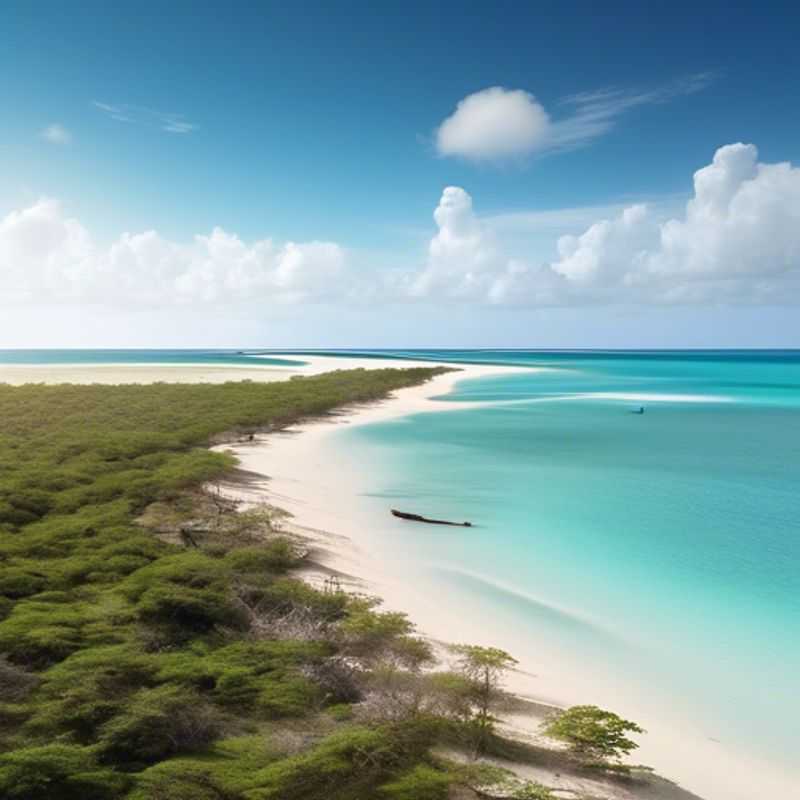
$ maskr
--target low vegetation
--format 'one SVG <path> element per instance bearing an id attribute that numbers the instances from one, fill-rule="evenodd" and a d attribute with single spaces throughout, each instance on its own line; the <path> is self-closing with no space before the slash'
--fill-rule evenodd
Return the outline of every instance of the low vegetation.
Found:
<path id="1" fill-rule="evenodd" d="M 574 755 L 589 764 L 603 767 L 618 766 L 621 758 L 628 755 L 639 745 L 628 737 L 632 733 L 645 733 L 640 726 L 615 714 L 592 705 L 581 705 L 569 708 L 555 715 L 545 727 L 546 734 L 567 744 Z"/>
<path id="2" fill-rule="evenodd" d="M 446 760 L 443 749 L 480 754 L 494 734 L 494 709 L 502 697 L 500 680 L 514 660 L 502 650 L 456 647 L 452 670 L 435 670 L 433 653 L 403 614 L 382 611 L 376 599 L 345 593 L 333 582 L 317 590 L 290 573 L 307 556 L 301 543 L 284 534 L 281 514 L 272 508 L 240 509 L 215 487 L 235 467 L 231 456 L 207 448 L 223 436 L 244 438 L 349 403 L 376 399 L 397 388 L 427 380 L 435 369 L 345 371 L 273 384 L 0 387 L 0 735 L 0 796 L 12 800 L 403 800 L 444 800 L 457 786 L 470 795 L 547 798 L 546 788 L 514 781 L 502 770 Z M 568 736 L 562 722 L 552 735 Z"/>

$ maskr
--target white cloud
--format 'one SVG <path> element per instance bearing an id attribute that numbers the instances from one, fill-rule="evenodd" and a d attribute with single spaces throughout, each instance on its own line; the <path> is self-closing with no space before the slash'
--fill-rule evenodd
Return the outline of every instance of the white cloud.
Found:
<path id="1" fill-rule="evenodd" d="M 471 196 L 460 187 L 446 187 L 433 216 L 439 230 L 429 243 L 427 267 L 414 276 L 410 286 L 412 296 L 421 297 L 433 294 L 447 297 L 470 298 L 480 297 L 485 291 L 487 273 L 491 273 L 496 260 L 493 243 L 473 211 Z"/>
<path id="2" fill-rule="evenodd" d="M 510 90 L 499 87 L 492 87 L 467 96 L 458 103 L 455 112 L 439 126 L 436 136 L 438 153 L 445 156 L 461 156 L 475 160 L 505 158 L 526 155 L 547 141 L 550 129 L 550 119 L 543 107 L 530 93 L 520 90 Z"/>
<path id="3" fill-rule="evenodd" d="M 800 303 L 800 170 L 790 164 L 760 164 L 754 145 L 734 144 L 718 149 L 711 164 L 694 173 L 694 194 L 681 214 L 665 219 L 645 204 L 633 204 L 587 226 L 583 233 L 563 235 L 556 242 L 557 258 L 549 263 L 509 256 L 506 235 L 510 226 L 497 225 L 497 217 L 483 220 L 475 214 L 470 196 L 460 187 L 448 187 L 444 192 L 434 217 L 440 229 L 431 241 L 426 267 L 410 281 L 412 294 L 429 298 L 463 299 L 497 304 L 526 305 L 754 303 Z"/>
<path id="4" fill-rule="evenodd" d="M 110 104 L 93 100 L 93 106 L 115 121 L 159 129 L 165 132 L 177 134 L 186 134 L 198 129 L 196 124 L 189 122 L 184 115 L 171 112 L 163 112 L 140 106 L 125 104 Z"/>
<path id="5" fill-rule="evenodd" d="M 631 263 L 641 256 L 649 238 L 646 224 L 648 209 L 643 203 L 625 208 L 616 218 L 593 223 L 581 236 L 567 235 L 558 238 L 557 247 L 561 260 L 552 265 L 553 270 L 576 284 L 587 285 L 607 282 L 613 278 L 623 279 Z"/>
<path id="6" fill-rule="evenodd" d="M 45 199 L 0 219 L 0 305 L 47 303 L 95 303 L 118 307 L 181 306 L 207 304 L 255 308 L 299 303 L 356 304 L 378 308 L 395 302 L 539 307 L 554 306 L 686 304 L 800 304 L 800 169 L 788 163 L 760 164 L 755 146 L 734 143 L 718 149 L 711 163 L 694 173 L 694 193 L 681 212 L 667 217 L 662 209 L 636 203 L 608 214 L 575 232 L 574 222 L 586 219 L 586 209 L 545 217 L 549 233 L 556 219 L 571 224 L 574 231 L 551 240 L 551 261 L 520 249 L 518 218 L 510 227 L 476 214 L 471 197 L 462 187 L 446 187 L 434 212 L 436 228 L 421 266 L 402 270 L 387 270 L 332 241 L 278 242 L 268 238 L 247 242 L 220 228 L 182 242 L 171 241 L 155 231 L 123 234 L 108 246 L 101 246 L 78 220 L 68 217 L 56 201 Z M 535 233 L 540 220 L 521 217 Z"/>
<path id="7" fill-rule="evenodd" d="M 471 196 L 461 187 L 446 187 L 433 216 L 439 230 L 430 242 L 426 266 L 411 277 L 409 293 L 414 297 L 430 300 L 467 301 L 475 303 L 514 304 L 521 289 L 525 290 L 526 302 L 534 304 L 552 304 L 560 296 L 563 279 L 545 267 L 538 267 L 507 256 L 499 240 L 489 225 L 475 214 Z"/>
<path id="8" fill-rule="evenodd" d="M 800 275 L 800 170 L 788 163 L 760 164 L 756 146 L 738 143 L 718 148 L 711 163 L 694 174 L 694 193 L 682 216 L 660 221 L 646 206 L 631 206 L 615 218 L 594 223 L 580 237 L 562 237 L 558 244 L 560 259 L 550 266 L 576 284 L 613 289 L 636 300 L 659 302 L 758 302 L 796 300 Z"/>
<path id="9" fill-rule="evenodd" d="M 69 130 L 59 123 L 52 123 L 44 128 L 40 134 L 42 138 L 50 143 L 58 145 L 65 145 L 71 143 L 72 136 Z"/>
<path id="10" fill-rule="evenodd" d="M 99 246 L 79 221 L 66 217 L 56 200 L 43 199 L 27 209 L 12 212 L 0 221 L 0 304 L 79 301 L 125 306 L 150 306 L 201 303 L 292 303 L 322 300 L 344 290 L 348 278 L 345 250 L 336 243 L 315 241 L 277 245 L 270 238 L 247 243 L 220 228 L 185 243 L 169 241 L 153 230 L 137 234 L 124 233 L 108 247 Z"/>
<path id="11" fill-rule="evenodd" d="M 760 164 L 757 160 L 757 149 L 752 145 L 734 144 L 718 149 L 711 165 L 696 172 L 694 177 L 695 197 L 688 203 L 685 218 L 670 220 L 661 226 L 659 248 L 648 258 L 648 272 L 655 276 L 681 275 L 691 279 L 721 276 L 775 276 L 797 270 L 800 265 L 800 170 L 788 163 Z"/>
<path id="12" fill-rule="evenodd" d="M 611 88 L 568 96 L 558 104 L 569 112 L 561 116 L 549 113 L 533 95 L 524 90 L 493 87 L 471 94 L 459 101 L 454 112 L 440 124 L 436 132 L 437 152 L 443 156 L 456 156 L 477 161 L 496 161 L 527 156 L 534 153 L 569 150 L 583 146 L 612 129 L 619 116 L 636 107 L 663 103 L 703 90 L 713 81 L 713 74 L 701 73 L 658 88 L 645 91 L 634 91 Z"/>
<path id="13" fill-rule="evenodd" d="M 0 301 L 21 302 L 35 300 L 43 294 L 68 297 L 80 294 L 89 283 L 94 254 L 92 242 L 86 230 L 74 219 L 65 218 L 58 203 L 45 198 L 27 209 L 12 212 L 0 221 Z"/>

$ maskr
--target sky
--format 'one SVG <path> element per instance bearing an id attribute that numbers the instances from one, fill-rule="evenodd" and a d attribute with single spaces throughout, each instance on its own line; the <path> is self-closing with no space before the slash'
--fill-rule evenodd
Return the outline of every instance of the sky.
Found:
<path id="1" fill-rule="evenodd" d="M 800 195 L 799 10 L 787 3 L 523 3 L 181 3 L 11 2 L 4 4 L 0 49 L 0 347 L 800 347 Z"/>

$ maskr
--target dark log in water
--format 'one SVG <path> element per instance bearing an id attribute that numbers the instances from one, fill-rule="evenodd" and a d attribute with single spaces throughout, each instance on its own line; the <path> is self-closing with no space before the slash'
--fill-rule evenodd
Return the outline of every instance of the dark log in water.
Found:
<path id="1" fill-rule="evenodd" d="M 445 525 L 465 527 L 472 527 L 472 523 L 468 522 L 457 522 L 427 518 L 420 515 L 401 511 L 395 509 L 391 509 L 391 514 L 396 517 L 406 520 L 426 523 L 431 524 Z"/>

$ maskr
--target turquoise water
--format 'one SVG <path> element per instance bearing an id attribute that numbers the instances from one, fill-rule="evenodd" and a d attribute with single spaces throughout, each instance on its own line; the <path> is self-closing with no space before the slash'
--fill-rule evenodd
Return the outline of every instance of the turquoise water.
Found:
<path id="1" fill-rule="evenodd" d="M 185 349 L 175 350 L 140 349 L 99 349 L 95 350 L 51 349 L 23 350 L 0 349 L 0 364 L 32 365 L 98 364 L 148 364 L 171 365 L 178 364 L 255 366 L 253 364 L 289 366 L 303 364 L 302 360 L 262 355 L 257 360 L 252 357 L 260 351 L 208 350 Z"/>
<path id="2" fill-rule="evenodd" d="M 341 430 L 334 435 L 353 461 L 380 466 L 368 474 L 363 502 L 384 518 L 390 505 L 434 516 L 474 521 L 475 528 L 436 529 L 402 524 L 375 530 L 382 550 L 428 566 L 447 603 L 479 615 L 489 626 L 514 631 L 511 647 L 536 663 L 537 652 L 560 655 L 570 676 L 586 675 L 599 686 L 618 686 L 668 711 L 688 730 L 794 773 L 800 709 L 797 681 L 800 664 L 800 351 L 583 352 L 431 351 L 351 351 L 339 354 L 505 364 L 547 369 L 461 382 L 443 405 L 481 401 L 485 405 Z M 0 363 L 298 363 L 304 352 L 273 353 L 266 359 L 233 351 L 0 351 Z"/>
<path id="3" fill-rule="evenodd" d="M 711 738 L 787 765 L 795 759 L 800 709 L 796 684 L 800 661 L 800 352 L 553 353 L 463 351 L 446 355 L 447 359 L 547 367 L 549 371 L 464 381 L 445 402 L 490 401 L 495 405 L 442 414 L 422 414 L 396 421 L 360 427 L 337 434 L 357 454 L 383 466 L 371 481 L 368 501 L 446 518 L 473 520 L 476 528 L 441 531 L 406 525 L 392 545 L 432 565 L 453 602 L 480 597 L 488 619 L 514 626 L 520 646 L 546 645 L 571 659 L 628 685 Z M 441 352 L 402 353 L 442 359 Z M 644 415 L 629 413 L 644 405 Z"/>

